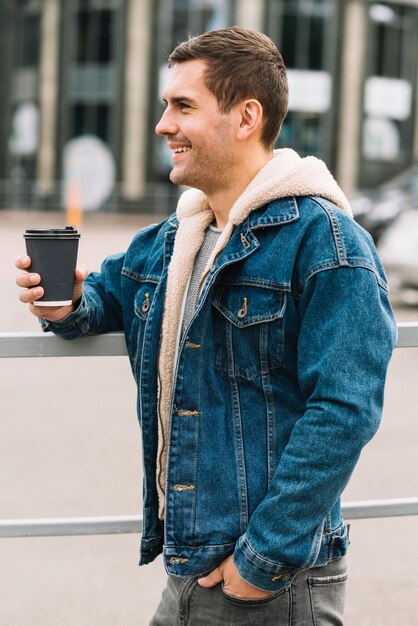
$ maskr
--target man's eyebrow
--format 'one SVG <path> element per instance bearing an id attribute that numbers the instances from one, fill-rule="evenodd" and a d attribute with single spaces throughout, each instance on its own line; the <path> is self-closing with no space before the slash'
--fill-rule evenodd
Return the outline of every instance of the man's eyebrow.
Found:
<path id="1" fill-rule="evenodd" d="M 196 104 L 195 100 L 189 97 L 185 96 L 174 96 L 176 97 L 169 98 L 170 102 L 175 103 L 184 102 L 192 104 Z M 163 102 L 167 104 L 168 102 L 166 98 L 163 98 Z"/>

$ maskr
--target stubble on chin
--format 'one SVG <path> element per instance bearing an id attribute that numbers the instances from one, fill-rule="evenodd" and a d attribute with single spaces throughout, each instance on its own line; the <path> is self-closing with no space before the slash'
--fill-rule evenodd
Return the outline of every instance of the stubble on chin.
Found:
<path id="1" fill-rule="evenodd" d="M 195 184 L 197 177 L 187 172 L 187 169 L 179 169 L 174 166 L 169 175 L 169 177 L 172 183 L 177 185 L 181 185 L 191 187 L 197 186 Z"/>
<path id="2" fill-rule="evenodd" d="M 217 193 L 223 188 L 227 189 L 230 183 L 230 169 L 231 163 L 227 156 L 218 154 L 216 159 L 205 158 L 203 167 L 201 162 L 194 161 L 192 165 L 188 167 L 178 168 L 174 165 L 170 173 L 169 177 L 172 183 L 178 185 L 195 188 L 200 190 L 207 195 L 211 193 Z"/>
<path id="3" fill-rule="evenodd" d="M 183 176 L 181 173 L 177 172 L 174 170 L 172 170 L 169 175 L 170 181 L 177 186 L 180 186 L 193 187 L 194 185 L 188 181 L 187 177 Z"/>

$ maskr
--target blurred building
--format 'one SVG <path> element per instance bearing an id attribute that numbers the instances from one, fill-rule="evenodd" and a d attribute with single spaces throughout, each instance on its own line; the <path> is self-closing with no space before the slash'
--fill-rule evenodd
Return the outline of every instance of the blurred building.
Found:
<path id="1" fill-rule="evenodd" d="M 314 154 L 325 160 L 348 195 L 357 187 L 372 187 L 405 168 L 418 157 L 418 109 L 416 97 L 418 73 L 418 0 L 393 0 L 387 3 L 364 0 L 0 0 L 0 77 L 3 88 L 0 103 L 0 207 L 27 206 L 46 209 L 63 206 L 66 184 L 82 174 L 92 193 L 91 208 L 133 211 L 172 211 L 178 191 L 169 184 L 170 157 L 164 142 L 153 133 L 162 110 L 160 95 L 166 74 L 166 59 L 173 47 L 189 35 L 235 23 L 264 31 L 277 42 L 289 71 L 290 109 L 277 145 L 294 147 L 300 154 Z"/>

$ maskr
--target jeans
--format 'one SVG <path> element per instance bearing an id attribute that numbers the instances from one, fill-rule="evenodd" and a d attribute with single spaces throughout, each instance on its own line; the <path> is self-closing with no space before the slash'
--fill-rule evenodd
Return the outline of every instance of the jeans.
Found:
<path id="1" fill-rule="evenodd" d="M 161 601 L 149 626 L 224 626 L 260 624 L 266 626 L 343 626 L 343 615 L 347 574 L 346 557 L 342 558 L 327 565 L 300 572 L 296 577 L 289 588 L 273 594 L 267 598 L 246 600 L 229 596 L 223 589 L 221 584 L 209 589 L 200 587 L 196 577 L 181 577 L 169 576 L 167 585 L 163 592 Z"/>

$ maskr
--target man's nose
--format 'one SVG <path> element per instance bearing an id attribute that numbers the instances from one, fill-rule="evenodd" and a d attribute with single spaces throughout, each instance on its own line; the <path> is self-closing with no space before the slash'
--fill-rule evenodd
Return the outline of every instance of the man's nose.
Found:
<path id="1" fill-rule="evenodd" d="M 163 113 L 160 119 L 155 128 L 155 133 L 161 136 L 168 135 L 175 135 L 177 132 L 177 126 L 171 116 L 167 109 Z"/>

